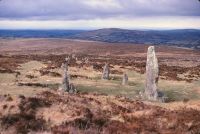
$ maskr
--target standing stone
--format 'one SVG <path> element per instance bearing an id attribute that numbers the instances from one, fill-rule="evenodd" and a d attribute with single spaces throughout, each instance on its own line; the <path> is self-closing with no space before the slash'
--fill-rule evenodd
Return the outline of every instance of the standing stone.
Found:
<path id="1" fill-rule="evenodd" d="M 70 83 L 68 92 L 71 94 L 74 93 L 78 92 L 77 91 L 73 83 Z"/>
<path id="2" fill-rule="evenodd" d="M 72 54 L 72 59 L 76 59 L 76 54 Z"/>
<path id="3" fill-rule="evenodd" d="M 66 91 L 70 90 L 69 89 L 69 85 L 70 85 L 69 81 L 68 68 L 68 64 L 65 60 L 65 64 L 64 62 L 61 67 L 64 71 L 64 75 L 63 76 L 61 90 Z"/>
<path id="4" fill-rule="evenodd" d="M 68 67 L 70 59 L 70 57 L 69 57 L 67 58 L 66 58 L 64 63 L 63 63 L 61 67 L 64 71 L 63 76 L 61 88 L 62 91 L 72 93 L 76 93 L 77 91 L 73 83 L 70 83 L 70 77 L 68 73 Z"/>
<path id="5" fill-rule="evenodd" d="M 109 70 L 109 65 L 106 63 L 103 69 L 102 79 L 107 80 L 109 79 L 110 69 Z"/>
<path id="6" fill-rule="evenodd" d="M 89 63 L 89 59 L 86 57 L 84 60 L 84 61 L 87 65 Z"/>
<path id="7" fill-rule="evenodd" d="M 68 66 L 69 65 L 72 59 L 72 56 L 70 54 L 69 56 L 65 58 L 65 64 L 66 62 Z"/>
<path id="8" fill-rule="evenodd" d="M 128 83 L 128 76 L 125 72 L 123 75 L 122 81 L 122 85 L 127 85 Z"/>
<path id="9" fill-rule="evenodd" d="M 147 98 L 147 99 L 157 101 L 158 99 L 158 95 L 157 86 L 159 77 L 159 73 L 158 64 L 157 58 L 155 54 L 155 50 L 154 46 L 150 46 L 148 49 L 147 54 L 146 71 L 146 83 L 145 94 Z"/>

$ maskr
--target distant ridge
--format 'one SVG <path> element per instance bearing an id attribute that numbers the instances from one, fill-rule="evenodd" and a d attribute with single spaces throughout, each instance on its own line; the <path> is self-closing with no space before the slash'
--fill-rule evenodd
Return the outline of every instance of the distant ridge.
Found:
<path id="1" fill-rule="evenodd" d="M 85 32 L 71 36 L 70 38 L 76 39 L 89 40 L 106 42 L 115 43 L 131 43 L 144 44 L 148 44 L 161 45 L 159 44 L 166 45 L 173 45 L 181 47 L 198 48 L 200 48 L 200 30 L 192 29 L 171 30 L 129 30 L 114 28 L 109 28 L 107 29 L 102 29 L 90 31 Z"/>
<path id="2" fill-rule="evenodd" d="M 83 30 L 0 30 L 0 37 L 3 38 L 68 38 L 66 37 L 81 33 L 82 32 L 86 32 Z"/>
<path id="3" fill-rule="evenodd" d="M 77 39 L 82 40 L 97 41 L 113 43 L 131 43 L 138 44 L 169 45 L 181 47 L 186 47 L 191 48 L 200 49 L 200 30 L 192 29 L 169 30 L 130 30 L 115 28 L 105 28 L 107 29 L 92 30 L 88 31 L 82 30 L 0 30 L 0 38 L 58 38 Z"/>

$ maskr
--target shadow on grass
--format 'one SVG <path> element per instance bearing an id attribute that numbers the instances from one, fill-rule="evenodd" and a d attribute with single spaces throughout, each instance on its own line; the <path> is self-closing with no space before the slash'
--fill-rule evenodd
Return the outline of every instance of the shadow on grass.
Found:
<path id="1" fill-rule="evenodd" d="M 36 87 L 47 88 L 54 89 L 58 89 L 60 84 L 58 83 L 53 84 L 41 83 L 18 83 L 18 86 L 25 86 Z"/>
<path id="2" fill-rule="evenodd" d="M 81 93 L 86 93 L 84 92 L 91 93 L 98 93 L 102 94 L 111 95 L 118 96 L 118 95 L 127 97 L 132 98 L 133 98 L 139 94 L 140 90 L 136 90 L 131 88 L 127 86 L 117 85 L 119 86 L 107 87 L 101 87 L 91 86 L 77 85 L 77 90 Z"/>
<path id="3" fill-rule="evenodd" d="M 164 93 L 168 98 L 169 102 L 175 101 L 179 101 L 190 100 L 200 99 L 200 98 L 199 94 L 196 93 L 191 91 L 181 90 L 177 90 L 173 89 L 175 90 L 167 90 L 163 91 Z"/>

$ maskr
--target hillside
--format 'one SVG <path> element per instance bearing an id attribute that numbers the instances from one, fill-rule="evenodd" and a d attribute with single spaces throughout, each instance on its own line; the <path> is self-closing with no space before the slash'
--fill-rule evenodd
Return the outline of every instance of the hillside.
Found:
<path id="1" fill-rule="evenodd" d="M 163 44 L 179 46 L 184 47 L 195 48 L 199 48 L 200 46 L 200 30 L 194 30 L 190 29 L 182 30 L 167 30 L 159 31 L 151 30 L 147 31 L 141 30 L 129 30 L 110 28 L 112 29 L 103 29 L 91 31 L 83 32 L 82 33 L 70 36 L 70 38 L 77 39 L 87 40 L 100 41 L 114 43 L 128 43 L 147 44 L 154 44 L 158 45 Z"/>
<path id="2" fill-rule="evenodd" d="M 200 49 L 200 30 L 189 29 L 175 30 L 129 30 L 113 28 L 107 28 L 109 29 L 89 30 L 91 31 L 81 30 L 0 30 L 0 38 L 55 38 L 74 39 L 85 40 L 96 41 L 112 43 L 130 43 L 134 44 L 163 45 L 169 45 L 183 47 Z"/>

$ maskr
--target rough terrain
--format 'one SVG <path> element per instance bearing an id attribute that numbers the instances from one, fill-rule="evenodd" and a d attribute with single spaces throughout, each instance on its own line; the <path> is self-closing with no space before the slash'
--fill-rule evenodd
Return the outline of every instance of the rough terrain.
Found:
<path id="1" fill-rule="evenodd" d="M 60 95 L 54 92 L 45 91 L 39 94 L 35 97 L 28 98 L 21 96 L 14 98 L 10 96 L 1 96 L 1 116 L 0 120 L 1 126 L 1 132 L 10 133 L 44 132 L 61 133 L 86 133 L 84 134 L 93 133 L 104 133 L 109 134 L 124 133 L 196 133 L 196 134 L 200 132 L 200 116 L 199 112 L 200 104 L 193 105 L 199 109 L 188 108 L 185 106 L 175 110 L 171 110 L 143 102 L 135 100 L 130 100 L 123 97 L 113 97 L 96 94 L 82 94 L 70 95 L 68 94 Z"/>
<path id="2" fill-rule="evenodd" d="M 168 103 L 147 102 L 139 97 L 139 92 L 144 90 L 146 58 L 147 46 L 138 44 L 120 44 L 73 40 L 57 39 L 0 39 L 0 124 L 1 133 L 26 133 L 30 132 L 63 133 L 170 133 L 184 133 L 192 133 L 196 134 L 200 133 L 200 52 L 190 49 L 161 46 L 154 47 L 158 60 L 160 70 L 159 75 L 160 79 L 158 85 L 159 90 L 165 93 L 169 98 Z M 67 93 L 63 94 L 57 91 L 62 81 L 62 72 L 61 65 L 64 61 L 66 57 L 72 55 L 73 56 L 69 66 L 69 72 L 72 82 L 78 90 L 78 94 L 72 95 Z M 109 80 L 101 80 L 104 63 L 109 63 L 110 73 Z M 122 79 L 125 72 L 128 76 L 128 83 L 122 86 Z"/>

